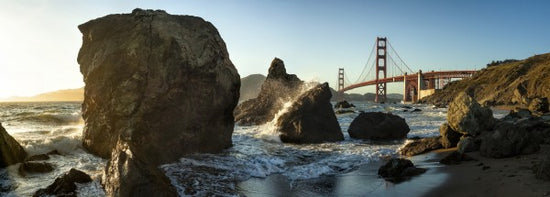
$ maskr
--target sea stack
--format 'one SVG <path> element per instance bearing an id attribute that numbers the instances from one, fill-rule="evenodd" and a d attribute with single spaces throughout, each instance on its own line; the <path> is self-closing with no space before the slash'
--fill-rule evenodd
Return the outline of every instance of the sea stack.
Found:
<path id="1" fill-rule="evenodd" d="M 159 169 L 158 165 L 174 161 L 188 153 L 201 152 L 218 152 L 232 145 L 231 137 L 234 126 L 233 111 L 238 102 L 240 82 L 240 77 L 230 59 L 224 42 L 215 27 L 210 23 L 198 17 L 170 15 L 163 11 L 135 9 L 131 14 L 115 14 L 93 20 L 78 26 L 83 35 L 83 43 L 78 56 L 78 60 L 85 84 L 85 96 L 82 111 L 86 126 L 83 135 L 83 146 L 91 152 L 105 158 L 110 158 L 103 181 L 108 196 L 176 196 L 175 190 L 169 181 Z"/>
<path id="2" fill-rule="evenodd" d="M 284 63 L 281 59 L 275 58 L 271 63 L 267 77 L 262 85 L 259 95 L 256 98 L 248 100 L 239 104 L 235 110 L 235 120 L 240 125 L 258 125 L 263 124 L 272 120 L 277 112 L 281 110 L 285 101 L 289 101 L 293 98 L 297 97 L 301 91 L 303 83 L 296 75 L 287 73 Z"/>

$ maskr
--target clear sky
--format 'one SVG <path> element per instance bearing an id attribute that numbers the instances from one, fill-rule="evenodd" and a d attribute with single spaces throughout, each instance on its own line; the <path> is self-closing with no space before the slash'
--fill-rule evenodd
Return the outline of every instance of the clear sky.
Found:
<path id="1" fill-rule="evenodd" d="M 386 36 L 407 64 L 414 70 L 436 70 L 481 69 L 490 61 L 512 58 L 521 59 L 537 54 L 550 52 L 550 1 L 487 1 L 467 0 L 455 1 L 435 0 L 431 1 L 389 0 L 381 1 L 265 0 L 198 0 L 194 1 L 182 0 L 167 1 L 157 0 L 107 0 L 85 1 L 63 0 L 0 0 L 0 98 L 17 95 L 22 96 L 60 89 L 75 88 L 84 86 L 76 59 L 81 43 L 81 35 L 76 26 L 89 20 L 113 13 L 129 13 L 135 8 L 162 9 L 172 14 L 200 16 L 216 26 L 227 45 L 230 57 L 242 77 L 257 73 L 266 74 L 269 64 L 275 56 L 284 60 L 288 71 L 306 80 L 328 81 L 333 88 L 336 84 L 338 67 L 344 67 L 351 81 L 355 81 L 365 64 L 377 36 Z M 373 92 L 375 87 L 367 87 L 355 90 L 362 93 Z M 400 92 L 401 88 L 397 85 L 391 85 L 389 92 Z"/>

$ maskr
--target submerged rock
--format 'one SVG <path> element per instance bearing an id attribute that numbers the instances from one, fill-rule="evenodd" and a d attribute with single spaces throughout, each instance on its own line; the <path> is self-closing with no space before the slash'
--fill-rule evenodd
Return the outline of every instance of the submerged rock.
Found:
<path id="1" fill-rule="evenodd" d="M 29 173 L 45 173 L 53 171 L 54 169 L 52 164 L 44 162 L 40 162 L 28 161 L 26 162 L 25 162 L 20 165 L 18 170 L 20 175 L 24 176 Z"/>
<path id="2" fill-rule="evenodd" d="M 281 59 L 275 58 L 271 63 L 268 75 L 262 86 L 258 97 L 243 102 L 236 107 L 234 112 L 235 116 L 235 121 L 240 125 L 256 125 L 263 124 L 272 120 L 275 116 L 283 107 L 284 102 L 287 102 L 296 97 L 301 91 L 303 83 L 296 75 L 291 74 L 287 74 L 284 63 Z"/>
<path id="3" fill-rule="evenodd" d="M 341 141 L 344 137 L 331 105 L 330 100 L 332 96 L 328 83 L 324 83 L 318 85 L 299 96 L 296 100 L 290 107 L 287 112 L 281 115 L 277 120 L 277 126 L 279 129 L 281 142 L 300 143 L 315 143 Z"/>
<path id="4" fill-rule="evenodd" d="M 450 126 L 453 130 L 459 132 L 463 134 L 468 134 L 473 136 L 477 136 L 483 131 L 490 130 L 494 127 L 495 121 L 493 117 L 492 112 L 488 107 L 483 107 L 472 97 L 465 92 L 462 92 L 450 103 L 447 114 L 447 119 Z"/>
<path id="5" fill-rule="evenodd" d="M 87 183 L 92 181 L 91 177 L 87 174 L 79 170 L 73 168 L 67 173 L 55 179 L 54 183 L 43 189 L 39 189 L 33 196 L 37 197 L 46 196 L 65 196 L 67 197 L 72 196 L 76 197 L 77 195 L 76 191 L 77 187 L 75 183 Z"/>
<path id="6" fill-rule="evenodd" d="M 449 148 L 457 146 L 457 144 L 460 140 L 460 138 L 462 135 L 462 134 L 455 131 L 450 127 L 448 123 L 445 123 L 441 125 L 439 129 L 439 132 L 441 136 L 441 145 L 445 148 Z"/>
<path id="7" fill-rule="evenodd" d="M 85 95 L 82 112 L 86 124 L 83 134 L 83 146 L 92 153 L 105 158 L 117 155 L 110 163 L 119 163 L 122 152 L 116 145 L 122 143 L 133 156 L 129 164 L 136 163 L 136 167 L 121 165 L 108 165 L 106 171 L 123 171 L 126 177 L 116 177 L 112 174 L 107 174 L 106 188 L 115 186 L 118 190 L 107 190 L 108 196 L 125 196 L 130 195 L 149 196 L 171 192 L 175 196 L 174 190 L 152 185 L 136 185 L 140 183 L 158 183 L 157 180 L 167 180 L 156 166 L 174 161 L 189 153 L 202 152 L 218 152 L 232 145 L 231 137 L 234 127 L 233 111 L 238 102 L 240 81 L 237 71 L 231 62 L 224 42 L 214 26 L 198 17 L 170 15 L 160 10 L 146 10 L 136 9 L 130 14 L 107 15 L 78 26 L 83 35 L 83 43 L 78 56 L 78 60 L 85 84 Z M 140 176 L 144 179 L 152 179 L 135 182 L 124 180 L 134 176 Z M 139 187 L 167 189 L 162 191 L 149 189 L 145 192 Z"/>
<path id="8" fill-rule="evenodd" d="M 351 108 L 356 106 L 354 105 L 353 104 L 348 102 L 345 100 L 341 101 L 340 101 L 335 104 L 334 108 Z"/>
<path id="9" fill-rule="evenodd" d="M 349 127 L 348 132 L 352 138 L 365 139 L 401 139 L 406 137 L 410 129 L 404 119 L 396 115 L 391 114 L 387 113 L 377 112 L 362 112 L 352 121 Z"/>
<path id="10" fill-rule="evenodd" d="M 26 158 L 27 154 L 21 145 L 10 135 L 7 132 L 4 128 L 0 122 L 0 168 L 6 167 L 10 165 L 22 162 Z"/>
<path id="11" fill-rule="evenodd" d="M 497 158 L 510 157 L 522 154 L 530 154 L 535 152 L 540 149 L 539 140 L 535 138 L 532 134 L 523 128 L 511 123 L 505 122 L 500 122 L 495 128 L 494 132 L 482 138 L 480 149 L 480 154 L 487 157 Z"/>
<path id="12" fill-rule="evenodd" d="M 423 173 L 427 170 L 426 169 L 420 168 L 415 167 L 411 161 L 406 159 L 398 158 L 392 158 L 392 159 L 382 166 L 380 167 L 378 171 L 378 175 L 382 176 L 382 177 L 391 182 L 399 182 L 405 180 L 410 177 L 418 175 Z"/>
<path id="13" fill-rule="evenodd" d="M 407 144 L 400 149 L 399 152 L 402 155 L 408 156 L 412 156 L 427 152 L 438 149 L 442 148 L 441 139 L 441 137 L 437 136 L 439 137 L 430 137 L 417 140 Z"/>

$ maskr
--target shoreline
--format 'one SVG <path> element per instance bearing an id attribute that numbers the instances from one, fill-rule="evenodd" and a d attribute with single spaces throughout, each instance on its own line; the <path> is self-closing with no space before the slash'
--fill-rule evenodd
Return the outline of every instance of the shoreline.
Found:
<path id="1" fill-rule="evenodd" d="M 532 169 L 534 165 L 541 161 L 542 156 L 550 153 L 550 145 L 541 145 L 541 150 L 536 153 L 528 155 L 523 155 L 507 158 L 496 159 L 483 157 L 477 152 L 466 153 L 478 161 L 469 161 L 456 165 L 442 165 L 442 167 L 437 169 L 442 172 L 448 174 L 448 178 L 437 187 L 425 195 L 428 196 L 527 196 L 550 196 L 550 182 L 536 179 Z"/>

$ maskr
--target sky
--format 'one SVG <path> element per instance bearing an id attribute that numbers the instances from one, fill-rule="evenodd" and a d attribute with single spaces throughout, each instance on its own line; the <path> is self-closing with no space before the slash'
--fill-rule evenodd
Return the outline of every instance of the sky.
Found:
<path id="1" fill-rule="evenodd" d="M 166 10 L 170 14 L 199 16 L 214 24 L 226 43 L 230 58 L 242 77 L 258 73 L 266 75 L 271 61 L 275 56 L 284 60 L 288 72 L 296 74 L 302 79 L 329 83 L 332 88 L 336 86 L 338 68 L 345 67 L 347 80 L 354 82 L 367 62 L 377 36 L 387 37 L 393 47 L 412 70 L 468 70 L 481 69 L 492 60 L 512 59 L 522 59 L 538 54 L 550 52 L 550 1 L 487 1 L 465 0 L 460 1 L 428 0 L 343 1 L 307 0 L 177 0 L 172 1 L 154 0 L 105 0 L 85 1 L 63 0 L 0 0 L 0 94 L 0 98 L 15 96 L 27 96 L 60 89 L 78 88 L 84 86 L 76 58 L 82 42 L 77 26 L 90 20 L 114 13 L 129 13 L 135 8 Z M 400 93 L 403 87 L 398 84 L 388 85 L 388 92 Z M 374 92 L 375 86 L 353 90 L 358 93 Z"/>

